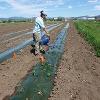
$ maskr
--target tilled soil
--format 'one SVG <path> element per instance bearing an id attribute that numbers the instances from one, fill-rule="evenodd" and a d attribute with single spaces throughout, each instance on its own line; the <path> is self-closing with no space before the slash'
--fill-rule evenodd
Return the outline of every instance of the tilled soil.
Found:
<path id="1" fill-rule="evenodd" d="M 17 23 L 0 23 L 0 35 L 8 34 L 14 32 L 15 32 L 17 31 L 15 30 L 20 31 L 27 29 L 33 28 L 33 24 L 34 25 L 32 21 L 32 23 L 30 22 L 17 22 L 19 23 L 15 22 Z"/>
<path id="2" fill-rule="evenodd" d="M 8 41 L 4 40 L 7 41 L 1 44 L 0 45 L 0 52 L 3 52 L 7 50 L 8 49 L 16 47 L 18 45 L 19 45 L 25 41 L 31 38 L 32 38 L 32 34 L 27 35 L 19 36 L 18 36 L 13 39 L 9 39 L 9 41 L 7 40 Z"/>
<path id="3" fill-rule="evenodd" d="M 1 37 L 0 37 L 0 52 L 3 52 L 6 51 L 7 49 L 14 48 L 16 46 L 29 39 L 32 38 L 32 28 L 25 29 L 21 31 L 16 30 L 16 32 L 10 33 L 8 34 L 5 33 L 5 34 L 1 35 Z M 47 26 L 50 26 L 50 24 L 47 24 Z M 14 27 L 10 28 L 10 29 L 13 29 Z M 60 26 L 58 26 L 58 29 Z M 17 27 L 17 24 L 16 27 Z M 27 23 L 26 23 L 27 24 Z M 27 26 L 27 25 L 26 26 Z M 24 28 L 24 27 L 23 27 Z M 9 30 L 9 29 L 8 30 Z M 27 34 L 28 33 L 28 34 Z"/>
<path id="4" fill-rule="evenodd" d="M 17 32 L 19 32 L 19 34 L 22 34 L 23 32 L 20 31 L 24 31 L 24 34 L 26 32 L 32 31 L 32 26 L 33 28 L 34 23 L 24 22 L 20 22 L 18 23 L 4 23 L 0 24 L 0 37 L 1 35 L 0 40 L 0 52 L 2 52 L 12 47 L 13 47 L 13 45 L 17 44 L 15 45 L 19 44 L 14 40 L 16 39 L 11 39 L 10 41 L 10 35 L 11 37 L 10 33 Z M 25 40 L 25 36 L 18 37 L 20 38 L 20 42 L 22 40 Z M 15 35 L 18 34 L 18 33 L 15 33 Z M 18 40 L 19 41 L 17 37 L 16 40 Z"/>
<path id="5" fill-rule="evenodd" d="M 2 41 L 1 40 L 0 47 L 0 52 L 3 52 L 7 50 L 7 49 L 14 48 L 16 46 L 29 39 L 32 38 L 32 34 L 25 34 L 23 31 L 23 33 L 19 35 L 14 37 L 15 38 L 10 38 L 6 40 Z M 61 26 L 63 25 L 59 26 L 52 31 L 54 31 L 59 30 L 63 27 Z M 55 35 L 56 33 L 53 34 L 54 37 L 52 38 L 55 38 Z M 28 31 L 31 32 L 33 30 Z"/>
<path id="6" fill-rule="evenodd" d="M 79 35 L 74 26 L 73 23 L 70 23 L 70 27 L 68 33 L 67 39 L 65 45 L 64 54 L 62 56 L 61 62 L 58 68 L 57 76 L 55 78 L 54 84 L 55 84 L 54 88 L 51 94 L 49 99 L 47 100 L 100 100 L 100 58 L 97 58 L 94 53 L 92 47 Z"/>
<path id="7" fill-rule="evenodd" d="M 14 92 L 15 88 L 16 87 L 18 82 L 26 75 L 28 70 L 32 69 L 32 66 L 36 63 L 37 59 L 38 58 L 34 57 L 34 55 L 30 53 L 30 51 L 32 48 L 33 47 L 29 46 L 19 52 L 16 56 L 18 58 L 14 59 L 12 58 L 6 61 L 5 61 L 1 64 L 0 65 L 0 100 L 2 100 L 6 95 L 10 95 Z"/>
<path id="8" fill-rule="evenodd" d="M 7 96 L 13 94 L 13 93 L 15 90 L 15 88 L 22 78 L 26 76 L 28 74 L 28 70 L 29 72 L 37 62 L 39 62 L 38 58 L 31 53 L 30 53 L 32 49 L 32 47 L 30 46 L 28 46 L 22 50 L 16 55 L 16 59 L 12 58 L 7 60 L 0 64 L 0 100 L 1 100 Z M 63 27 L 61 26 L 55 29 L 50 32 L 51 43 L 55 40 L 56 36 L 61 29 Z"/>

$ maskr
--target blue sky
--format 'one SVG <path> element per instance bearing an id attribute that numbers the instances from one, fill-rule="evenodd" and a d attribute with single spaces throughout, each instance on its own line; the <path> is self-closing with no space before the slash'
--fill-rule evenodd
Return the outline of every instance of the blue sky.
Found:
<path id="1" fill-rule="evenodd" d="M 40 10 L 44 10 L 48 16 L 49 17 L 53 17 L 62 16 L 67 17 L 78 16 L 91 15 L 89 16 L 94 15 L 100 15 L 100 0 L 0 0 L 0 17 L 9 17 L 16 16 L 29 17 L 38 16 L 40 11 Z"/>

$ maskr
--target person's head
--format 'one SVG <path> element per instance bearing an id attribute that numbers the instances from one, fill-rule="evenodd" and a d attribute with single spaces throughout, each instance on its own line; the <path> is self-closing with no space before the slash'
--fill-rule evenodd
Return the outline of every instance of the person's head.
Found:
<path id="1" fill-rule="evenodd" d="M 46 18 L 47 15 L 43 13 L 45 12 L 41 11 L 40 10 L 40 15 L 43 19 L 47 19 Z"/>

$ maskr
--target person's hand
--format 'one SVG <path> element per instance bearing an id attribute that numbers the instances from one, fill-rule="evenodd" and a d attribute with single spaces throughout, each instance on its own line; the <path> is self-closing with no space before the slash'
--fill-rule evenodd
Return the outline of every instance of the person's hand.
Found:
<path id="1" fill-rule="evenodd" d="M 50 40 L 50 34 L 49 33 L 45 34 L 49 37 Z"/>
<path id="2" fill-rule="evenodd" d="M 47 36 L 51 36 L 50 35 L 47 31 L 46 34 Z"/>
<path id="3" fill-rule="evenodd" d="M 46 34 L 46 35 L 50 37 L 50 34 Z"/>

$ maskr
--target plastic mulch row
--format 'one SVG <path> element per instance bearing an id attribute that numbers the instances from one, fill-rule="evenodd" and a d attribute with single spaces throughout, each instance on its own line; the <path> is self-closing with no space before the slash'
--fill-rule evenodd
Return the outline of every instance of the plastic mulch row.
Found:
<path id="1" fill-rule="evenodd" d="M 19 83 L 14 94 L 10 97 L 10 100 L 47 100 L 51 92 L 54 85 L 53 83 L 55 75 L 56 74 L 58 65 L 60 61 L 60 59 L 63 53 L 65 40 L 67 35 L 68 24 L 67 27 L 64 27 L 57 37 L 54 43 L 49 49 L 47 53 L 45 55 L 47 61 L 43 64 L 37 63 L 33 70 L 33 71 L 28 74 L 26 78 Z"/>

